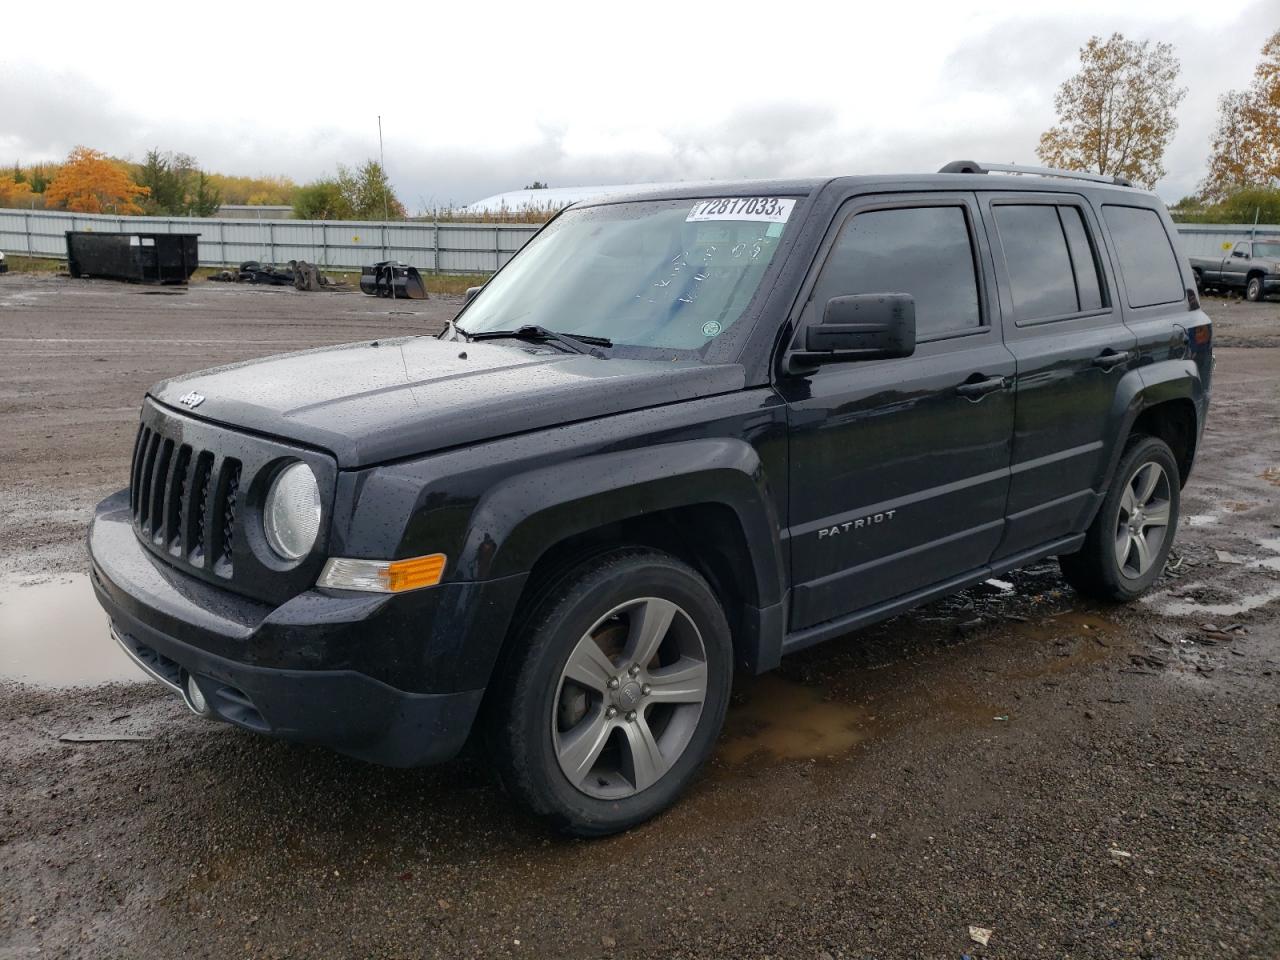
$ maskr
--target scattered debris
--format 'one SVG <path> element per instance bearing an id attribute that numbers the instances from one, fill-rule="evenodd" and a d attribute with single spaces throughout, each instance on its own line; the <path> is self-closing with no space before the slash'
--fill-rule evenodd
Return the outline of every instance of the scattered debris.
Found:
<path id="1" fill-rule="evenodd" d="M 63 742 L 85 743 L 108 742 L 136 742 L 153 740 L 154 736 L 146 735 L 138 735 L 107 732 L 69 732 L 60 736 L 59 740 Z"/>
<path id="2" fill-rule="evenodd" d="M 971 939 L 975 942 L 983 946 L 987 946 L 993 934 L 993 929 L 973 925 L 969 925 L 968 932 Z"/>
<path id="3" fill-rule="evenodd" d="M 293 266 L 295 288 L 301 291 L 316 291 L 323 285 L 327 284 L 327 279 L 321 274 L 316 266 L 305 261 L 297 261 Z"/>
<path id="4" fill-rule="evenodd" d="M 1120 860 L 1131 860 L 1133 855 L 1129 852 L 1116 848 L 1111 848 L 1108 852 L 1113 859 Z"/>
<path id="5" fill-rule="evenodd" d="M 324 287 L 339 286 L 321 272 L 317 266 L 306 261 L 291 261 L 283 267 L 268 264 L 264 265 L 257 261 L 245 261 L 235 270 L 223 270 L 208 278 L 213 281 L 258 284 L 277 286 L 293 286 L 298 290 L 313 291 Z"/>
<path id="6" fill-rule="evenodd" d="M 416 268 L 397 261 L 383 261 L 362 268 L 360 282 L 360 290 L 368 295 L 396 299 L 408 299 L 423 300 L 428 299 L 427 290 L 419 272 Z"/>
<path id="7" fill-rule="evenodd" d="M 1003 722 L 1010 720 L 1008 715 L 999 715 L 992 718 L 994 721 Z"/>

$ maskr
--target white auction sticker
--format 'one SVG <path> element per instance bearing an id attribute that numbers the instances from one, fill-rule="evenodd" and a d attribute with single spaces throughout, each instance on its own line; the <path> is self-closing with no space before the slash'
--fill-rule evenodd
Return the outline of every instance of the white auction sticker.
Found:
<path id="1" fill-rule="evenodd" d="M 786 223 L 796 202 L 794 198 L 756 197 L 734 197 L 697 201 L 687 217 L 685 222 L 722 221 L 749 221 L 773 223 Z"/>

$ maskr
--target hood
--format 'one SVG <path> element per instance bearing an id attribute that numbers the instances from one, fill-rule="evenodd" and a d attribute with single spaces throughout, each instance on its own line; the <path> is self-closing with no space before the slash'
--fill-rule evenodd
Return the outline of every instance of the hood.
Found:
<path id="1" fill-rule="evenodd" d="M 192 416 L 329 450 L 342 468 L 353 468 L 546 427 L 742 389 L 746 379 L 741 365 L 608 358 L 562 353 L 557 348 L 511 341 L 462 343 L 412 337 L 323 348 L 230 365 L 163 381 L 149 392 L 158 402 Z"/>

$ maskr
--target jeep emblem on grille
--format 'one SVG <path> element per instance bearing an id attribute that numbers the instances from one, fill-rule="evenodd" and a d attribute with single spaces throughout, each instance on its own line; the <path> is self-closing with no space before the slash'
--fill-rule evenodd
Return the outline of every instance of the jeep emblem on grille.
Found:
<path id="1" fill-rule="evenodd" d="M 198 406 L 205 400 L 204 396 L 196 392 L 192 391 L 179 398 L 179 402 L 189 408 L 194 408 Z"/>

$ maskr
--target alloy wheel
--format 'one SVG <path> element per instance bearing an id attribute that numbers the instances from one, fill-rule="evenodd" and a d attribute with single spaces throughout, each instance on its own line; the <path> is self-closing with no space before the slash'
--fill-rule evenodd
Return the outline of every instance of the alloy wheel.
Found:
<path id="1" fill-rule="evenodd" d="M 1115 554 L 1121 573 L 1131 579 L 1140 578 L 1150 570 L 1167 537 L 1170 514 L 1170 480 L 1164 468 L 1158 463 L 1149 461 L 1140 465 L 1128 481 L 1121 499 L 1115 538 Z"/>
<path id="2" fill-rule="evenodd" d="M 640 793 L 661 779 L 684 753 L 698 725 L 708 690 L 707 656 L 702 637 L 688 613 L 674 602 L 652 596 L 628 601 L 607 612 L 578 640 L 561 673 L 551 720 L 552 743 L 561 771 L 576 789 L 598 799 L 621 799 Z"/>

